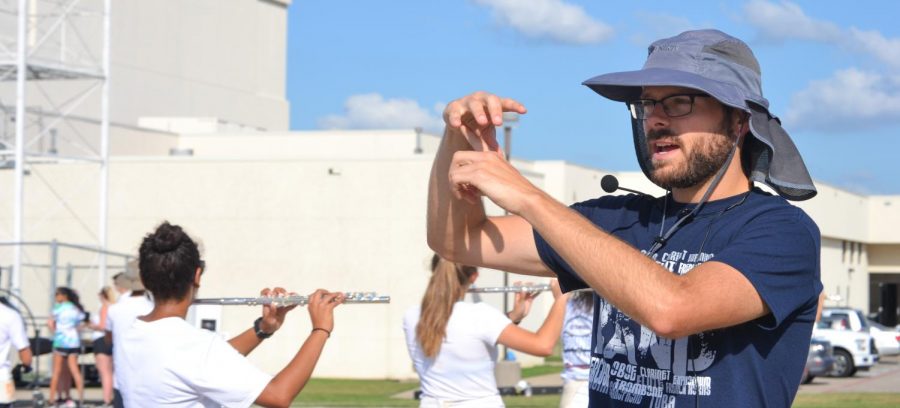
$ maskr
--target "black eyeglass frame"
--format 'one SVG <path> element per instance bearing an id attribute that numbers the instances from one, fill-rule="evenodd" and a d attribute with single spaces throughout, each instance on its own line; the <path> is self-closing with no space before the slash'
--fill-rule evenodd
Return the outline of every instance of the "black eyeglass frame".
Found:
<path id="1" fill-rule="evenodd" d="M 636 120 L 645 120 L 655 109 L 656 105 L 661 105 L 666 116 L 670 118 L 684 117 L 692 113 L 695 102 L 695 98 L 700 97 L 711 97 L 711 95 L 703 93 L 681 93 L 667 96 L 658 100 L 654 99 L 644 98 L 626 102 L 626 106 L 630 113 L 632 118 Z M 666 101 L 676 97 L 685 97 L 685 96 L 690 98 L 690 104 L 687 112 L 680 114 L 670 114 L 669 109 L 665 102 Z M 645 108 L 645 104 L 642 102 L 652 102 L 652 107 L 649 111 L 649 113 L 644 112 Z M 637 115 L 639 111 L 638 106 L 640 106 L 641 115 Z"/>

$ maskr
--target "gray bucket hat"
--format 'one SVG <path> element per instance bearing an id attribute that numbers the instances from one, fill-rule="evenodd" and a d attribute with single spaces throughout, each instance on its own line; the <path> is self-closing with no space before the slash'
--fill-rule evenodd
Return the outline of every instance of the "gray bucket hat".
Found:
<path id="1" fill-rule="evenodd" d="M 750 180 L 766 183 L 780 195 L 789 200 L 806 200 L 816 195 L 816 189 L 797 149 L 778 119 L 768 111 L 769 103 L 762 95 L 760 66 L 750 48 L 742 41 L 717 30 L 686 31 L 674 37 L 659 40 L 650 45 L 648 58 L 641 70 L 605 74 L 587 80 L 582 83 L 604 97 L 617 101 L 626 102 L 639 99 L 644 86 L 678 86 L 700 90 L 712 96 L 725 105 L 747 112 L 750 116 L 750 133 L 753 137 L 745 140 L 744 149 L 750 162 Z M 649 177 L 651 166 L 642 124 L 632 118 L 635 149 L 643 172 Z"/>
<path id="2" fill-rule="evenodd" d="M 115 284 L 120 287 L 132 291 L 137 291 L 146 290 L 139 275 L 138 267 L 138 263 L 136 259 L 132 259 L 126 263 L 126 267 L 124 271 L 118 274 L 113 277 Z"/>

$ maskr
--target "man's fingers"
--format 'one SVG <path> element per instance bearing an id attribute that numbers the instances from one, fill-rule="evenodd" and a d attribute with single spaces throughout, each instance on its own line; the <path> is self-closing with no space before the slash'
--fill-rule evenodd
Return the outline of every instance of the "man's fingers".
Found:
<path id="1" fill-rule="evenodd" d="M 519 102 L 511 98 L 502 98 L 496 95 L 481 91 L 478 91 L 462 98 L 452 101 L 444 109 L 444 120 L 450 127 L 459 128 L 465 124 L 473 128 L 481 128 L 491 125 L 500 127 L 503 123 L 502 112 L 515 112 L 521 114 L 527 113 L 527 109 Z M 468 118 L 469 124 L 465 123 Z"/>
<path id="2" fill-rule="evenodd" d="M 503 113 L 503 107 L 500 98 L 495 95 L 489 95 L 486 97 L 487 111 L 490 116 L 491 122 L 494 126 L 498 126 L 502 125 L 503 121 L 502 115 Z"/>
<path id="3" fill-rule="evenodd" d="M 486 103 L 483 99 L 479 98 L 470 98 L 467 102 L 468 110 L 477 124 L 479 128 L 487 126 L 491 123 L 488 118 L 488 113 L 486 109 Z"/>
<path id="4" fill-rule="evenodd" d="M 462 124 L 462 115 L 464 115 L 466 111 L 464 104 L 459 100 L 455 100 L 448 104 L 444 111 L 444 119 L 446 123 L 450 126 L 455 128 L 459 128 Z"/>
<path id="5" fill-rule="evenodd" d="M 524 105 L 517 101 L 511 98 L 503 98 L 499 101 L 504 112 L 515 112 L 521 114 L 527 113 L 527 110 Z"/>

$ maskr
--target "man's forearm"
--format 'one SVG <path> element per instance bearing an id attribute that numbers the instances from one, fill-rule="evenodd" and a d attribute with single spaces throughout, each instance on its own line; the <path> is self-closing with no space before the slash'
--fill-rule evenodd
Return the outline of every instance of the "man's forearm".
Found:
<path id="1" fill-rule="evenodd" d="M 469 150 L 468 144 L 459 131 L 448 127 L 442 140 L 431 171 L 429 186 L 427 221 L 427 233 L 429 246 L 445 258 L 453 258 L 453 254 L 459 254 L 467 248 L 472 240 L 468 235 L 472 233 L 477 225 L 483 224 L 486 219 L 483 205 L 480 200 L 476 203 L 471 203 L 455 197 L 449 179 L 449 172 L 454 152 L 462 150 Z"/>

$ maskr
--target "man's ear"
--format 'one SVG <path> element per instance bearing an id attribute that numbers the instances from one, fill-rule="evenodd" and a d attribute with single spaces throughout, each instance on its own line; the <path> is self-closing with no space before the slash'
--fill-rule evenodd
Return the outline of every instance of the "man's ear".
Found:
<path id="1" fill-rule="evenodd" d="M 195 287 L 199 287 L 200 285 L 200 281 L 203 269 L 199 267 L 195 270 L 194 282 L 193 282 Z"/>
<path id="2" fill-rule="evenodd" d="M 736 122 L 734 126 L 736 130 L 735 133 L 738 136 L 744 136 L 749 130 L 749 115 L 745 112 L 741 111 L 737 111 L 735 120 Z"/>

